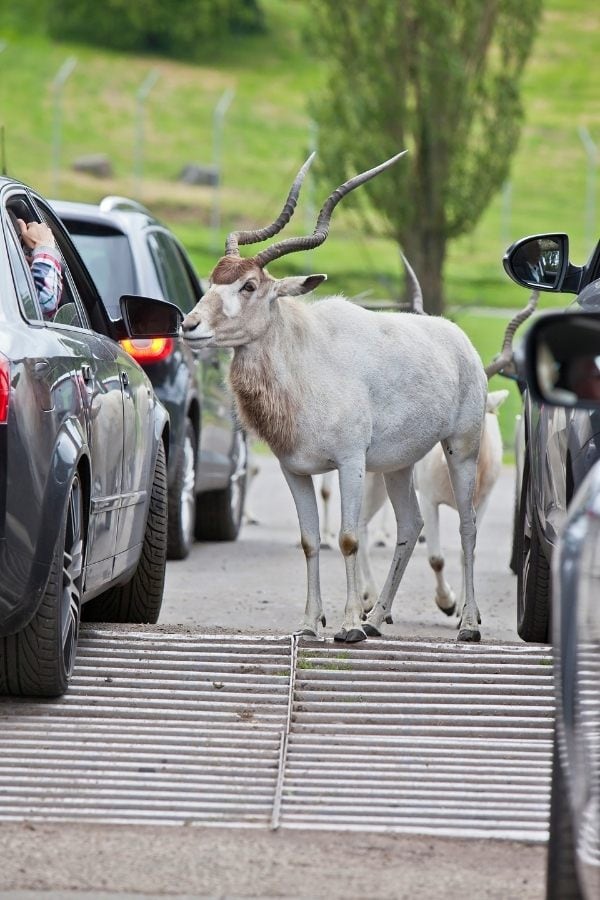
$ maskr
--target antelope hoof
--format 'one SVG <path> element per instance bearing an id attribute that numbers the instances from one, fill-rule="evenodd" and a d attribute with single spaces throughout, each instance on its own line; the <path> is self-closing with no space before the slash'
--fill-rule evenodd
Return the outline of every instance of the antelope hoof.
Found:
<path id="1" fill-rule="evenodd" d="M 447 608 L 441 607 L 438 608 L 446 615 L 450 617 L 454 615 L 456 611 L 456 603 L 455 603 L 450 607 Z"/>
<path id="2" fill-rule="evenodd" d="M 317 633 L 313 630 L 308 628 L 304 628 L 294 632 L 295 636 L 301 637 L 305 637 L 313 639 L 317 639 Z"/>
<path id="3" fill-rule="evenodd" d="M 481 635 L 479 630 L 475 628 L 461 628 L 458 635 L 457 640 L 460 642 L 479 642 L 481 639 Z"/>
<path id="4" fill-rule="evenodd" d="M 364 630 L 360 628 L 355 628 L 348 630 L 342 628 L 339 632 L 334 635 L 334 640 L 338 642 L 355 643 L 365 640 L 367 636 Z"/>
<path id="5" fill-rule="evenodd" d="M 367 637 L 382 637 L 381 632 L 374 626 L 367 622 L 363 625 L 363 629 Z"/>

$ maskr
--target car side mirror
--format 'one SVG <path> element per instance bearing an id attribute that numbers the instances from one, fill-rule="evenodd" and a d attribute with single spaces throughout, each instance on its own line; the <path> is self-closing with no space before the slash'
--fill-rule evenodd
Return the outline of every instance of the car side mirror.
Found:
<path id="1" fill-rule="evenodd" d="M 147 339 L 161 337 L 178 337 L 183 319 L 183 315 L 177 306 L 167 301 L 133 295 L 123 295 L 119 300 L 123 323 L 127 333 L 125 337 L 133 339 Z"/>
<path id="2" fill-rule="evenodd" d="M 541 234 L 520 239 L 509 247 L 503 258 L 503 265 L 508 275 L 517 283 L 525 287 L 539 290 L 556 292 L 564 289 L 565 278 L 570 269 L 578 267 L 569 267 L 569 242 L 567 234 Z"/>
<path id="3" fill-rule="evenodd" d="M 525 363 L 527 383 L 532 395 L 537 401 L 555 406 L 592 409 L 600 406 L 600 313 L 560 312 L 543 315 L 530 327 L 525 340 Z"/>

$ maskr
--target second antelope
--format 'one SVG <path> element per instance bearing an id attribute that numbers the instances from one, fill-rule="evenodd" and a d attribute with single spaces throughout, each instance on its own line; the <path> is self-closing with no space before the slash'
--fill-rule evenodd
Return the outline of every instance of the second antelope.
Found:
<path id="1" fill-rule="evenodd" d="M 455 594 L 444 576 L 445 562 L 440 540 L 439 521 L 439 506 L 444 505 L 457 509 L 442 448 L 438 445 L 415 465 L 415 475 L 420 507 L 424 520 L 424 532 L 429 562 L 436 579 L 436 604 L 446 615 L 452 615 L 456 608 Z M 508 395 L 507 389 L 487 393 L 486 412 L 478 462 L 474 501 L 479 526 L 502 464 L 502 440 L 497 415 L 498 408 Z M 386 499 L 385 488 L 379 475 L 370 472 L 365 479 L 365 493 L 360 523 L 359 564 L 361 587 L 365 613 L 370 610 L 375 602 L 378 592 L 371 569 L 368 551 L 368 524 L 383 505 Z M 513 357 L 512 343 L 517 327 L 535 311 L 539 297 L 539 291 L 533 291 L 526 306 L 511 319 L 505 330 L 501 353 L 484 368 L 488 379 L 511 366 Z M 420 287 L 412 270 L 405 259 L 406 266 L 413 290 L 413 309 L 422 313 L 422 297 Z M 461 592 L 461 610 L 465 585 Z"/>
<path id="2" fill-rule="evenodd" d="M 327 239 L 332 212 L 344 195 L 396 163 L 402 153 L 342 184 L 325 201 L 311 235 L 280 240 L 248 258 L 241 258 L 238 245 L 261 242 L 280 232 L 292 215 L 312 155 L 298 173 L 279 218 L 265 228 L 229 234 L 224 254 L 211 273 L 208 291 L 183 321 L 184 336 L 192 347 L 234 347 L 229 379 L 242 422 L 266 441 L 278 459 L 296 505 L 307 568 L 307 602 L 300 632 L 315 637 L 325 623 L 319 583 L 319 516 L 312 475 L 338 469 L 341 499 L 339 545 L 345 561 L 347 590 L 344 620 L 334 639 L 353 643 L 380 634 L 381 623 L 388 617 L 404 571 L 423 525 L 413 483 L 413 465 L 437 443 L 442 443 L 457 504 L 464 561 L 465 602 L 458 637 L 462 641 L 480 640 L 479 615 L 474 593 L 473 566 L 476 532 L 473 496 L 488 382 L 481 359 L 461 328 L 440 317 L 368 311 L 336 295 L 309 305 L 295 299 L 316 289 L 327 277 L 321 274 L 274 279 L 266 270 L 267 264 L 289 253 L 316 248 Z M 364 623 L 357 568 L 360 512 L 366 471 L 382 473 L 395 515 L 397 532 L 393 558 L 383 590 Z"/>

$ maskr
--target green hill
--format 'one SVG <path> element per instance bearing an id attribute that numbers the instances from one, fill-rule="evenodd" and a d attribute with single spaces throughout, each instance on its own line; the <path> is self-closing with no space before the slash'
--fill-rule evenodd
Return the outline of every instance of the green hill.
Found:
<path id="1" fill-rule="evenodd" d="M 27 37 L 0 30 L 0 123 L 5 127 L 8 171 L 46 194 L 95 201 L 109 192 L 138 197 L 164 219 L 186 243 L 201 272 L 207 272 L 221 251 L 226 232 L 245 223 L 265 224 L 277 214 L 291 180 L 314 141 L 305 101 L 318 90 L 324 73 L 302 37 L 307 8 L 303 0 L 262 0 L 270 32 L 265 35 L 233 40 L 221 47 L 204 47 L 201 65 L 193 66 L 159 58 L 126 56 L 66 43 L 52 43 L 37 33 Z M 597 72 L 597 36 L 600 31 L 600 5 L 594 0 L 546 0 L 540 31 L 526 73 L 524 92 L 526 119 L 519 151 L 513 161 L 510 186 L 493 201 L 474 233 L 451 245 L 447 267 L 448 311 L 472 334 L 485 361 L 499 348 L 505 319 L 466 315 L 472 305 L 504 308 L 521 304 L 527 295 L 506 278 L 500 262 L 504 248 L 517 237 L 537 231 L 566 230 L 572 237 L 572 260 L 582 262 L 590 252 L 592 205 L 586 205 L 587 160 L 578 129 L 584 126 L 600 146 L 600 99 L 593 73 Z M 354 295 L 364 291 L 373 299 L 398 297 L 400 268 L 395 247 L 387 241 L 361 238 L 358 220 L 342 207 L 335 214 L 331 235 L 324 247 L 272 266 L 274 273 L 307 267 L 329 273 L 328 289 Z M 187 162 L 212 164 L 215 151 L 214 110 L 226 90 L 235 92 L 223 122 L 221 141 L 222 183 L 218 195 L 212 188 L 184 186 L 176 177 Z M 101 181 L 72 171 L 71 164 L 78 156 L 105 152 L 113 164 L 115 176 Z M 322 198 L 315 196 L 309 181 L 290 233 L 310 231 Z M 78 61 L 62 92 L 60 106 L 53 82 L 62 65 L 72 56 Z M 158 73 L 141 118 L 136 95 L 150 71 Z M 517 402 L 515 393 L 502 410 L 503 429 L 508 443 Z M 564 305 L 564 298 L 545 295 L 543 305 Z M 600 229 L 600 218 L 595 221 L 595 237 Z"/>

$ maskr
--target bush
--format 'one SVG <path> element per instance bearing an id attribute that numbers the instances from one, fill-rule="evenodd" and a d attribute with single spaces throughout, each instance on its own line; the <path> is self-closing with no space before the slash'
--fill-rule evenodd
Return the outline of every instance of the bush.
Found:
<path id="1" fill-rule="evenodd" d="M 50 36 L 56 39 L 78 41 L 120 51 L 159 54 L 185 59 L 206 58 L 206 42 L 217 40 L 233 33 L 240 34 L 264 30 L 264 20 L 259 0 L 171 0 L 170 4 L 161 0 L 104 0 L 103 4 L 95 0 L 47 0 L 47 26 Z"/>

